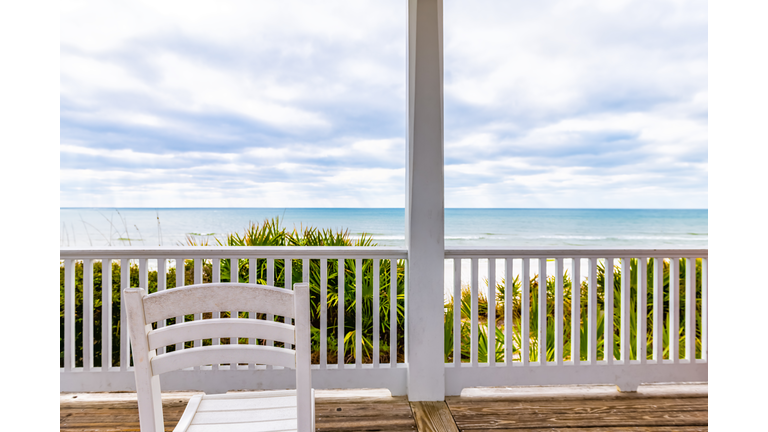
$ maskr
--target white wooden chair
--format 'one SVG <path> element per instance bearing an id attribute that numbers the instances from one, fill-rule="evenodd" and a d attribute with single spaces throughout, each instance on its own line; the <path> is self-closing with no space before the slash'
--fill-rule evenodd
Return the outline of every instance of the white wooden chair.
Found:
<path id="1" fill-rule="evenodd" d="M 185 286 L 147 295 L 143 288 L 125 288 L 124 304 L 127 308 L 128 325 L 132 347 L 141 432 L 164 432 L 159 374 L 192 366 L 226 363 L 233 365 L 240 363 L 259 364 L 288 367 L 296 370 L 296 390 L 251 392 L 196 396 L 191 399 L 174 431 L 285 431 L 314 432 L 314 392 L 311 388 L 310 349 L 309 287 L 307 283 L 294 284 L 294 290 L 254 284 L 233 283 L 221 284 L 216 283 Z M 208 319 L 176 324 L 152 330 L 152 323 L 179 316 L 216 311 L 251 311 L 285 317 L 285 323 L 256 319 Z M 157 348 L 187 341 L 234 336 L 263 339 L 285 343 L 285 347 L 239 344 L 205 346 L 175 351 L 158 355 Z"/>

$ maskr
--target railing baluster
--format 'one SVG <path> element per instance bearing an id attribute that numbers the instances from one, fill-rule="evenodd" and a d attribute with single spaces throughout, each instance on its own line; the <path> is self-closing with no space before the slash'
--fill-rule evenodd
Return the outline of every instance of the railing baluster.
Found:
<path id="1" fill-rule="evenodd" d="M 327 363 L 327 341 L 328 337 L 327 326 L 327 306 L 328 302 L 327 283 L 328 274 L 327 263 L 328 265 L 327 258 L 322 258 L 320 261 L 320 297 L 319 301 L 320 311 L 320 369 L 326 369 Z"/>
<path id="2" fill-rule="evenodd" d="M 200 258 L 194 258 L 194 284 L 203 284 L 203 260 Z M 198 339 L 193 341 L 193 347 L 202 347 L 202 340 Z M 202 320 L 202 313 L 194 314 L 193 319 L 194 321 L 198 321 Z M 201 366 L 195 366 L 193 370 L 201 370 L 204 368 Z"/>
<path id="3" fill-rule="evenodd" d="M 93 283 L 93 259 L 83 259 L 83 323 L 82 331 L 83 339 L 83 371 L 89 371 L 93 368 L 94 360 L 93 352 L 94 340 L 93 334 L 94 324 Z"/>
<path id="4" fill-rule="evenodd" d="M 657 364 L 661 364 L 663 359 L 663 305 L 664 300 L 663 293 L 663 260 L 657 257 L 653 257 L 653 291 L 654 289 L 653 299 L 653 358 Z"/>
<path id="5" fill-rule="evenodd" d="M 572 270 L 573 278 L 571 288 L 571 359 L 574 365 L 580 364 L 581 352 L 580 338 L 581 332 L 581 277 L 580 272 L 581 260 L 580 256 L 572 259 Z"/>
<path id="6" fill-rule="evenodd" d="M 614 348 L 615 344 L 614 337 L 614 287 L 614 257 L 608 257 L 605 261 L 604 297 L 604 306 L 605 310 L 604 315 L 604 359 L 608 365 L 613 364 L 614 356 Z"/>
<path id="7" fill-rule="evenodd" d="M 338 326 L 337 347 L 338 363 L 340 369 L 344 367 L 345 359 L 345 347 L 344 342 L 345 336 L 344 329 L 345 325 L 344 321 L 345 305 L 345 260 L 339 257 L 338 262 L 338 302 L 338 316 L 337 320 Z"/>
<path id="8" fill-rule="evenodd" d="M 555 361 L 557 365 L 563 365 L 563 322 L 564 318 L 563 303 L 563 291 L 564 279 L 563 258 L 556 258 L 555 263 L 556 267 L 555 282 L 555 312 L 554 316 L 555 324 Z"/>
<path id="9" fill-rule="evenodd" d="M 495 301 L 496 283 L 495 270 L 496 258 L 489 258 L 488 263 L 489 263 L 487 305 L 487 318 L 488 356 L 488 363 L 491 367 L 495 365 L 495 347 L 496 349 L 495 331 L 496 327 L 495 322 Z"/>
<path id="10" fill-rule="evenodd" d="M 293 260 L 289 258 L 284 258 L 284 288 L 286 289 L 293 290 L 292 270 Z M 285 367 L 279 366 L 273 366 L 273 369 L 279 370 Z M 270 341 L 270 346 L 274 346 L 274 341 Z M 283 317 L 283 321 L 285 321 L 285 317 Z M 274 318 L 271 319 L 274 320 Z"/>
<path id="11" fill-rule="evenodd" d="M 249 273 L 248 274 L 248 283 L 253 284 L 258 284 L 258 258 L 248 258 Z M 257 311 L 248 311 L 248 319 L 257 319 Z M 254 345 L 258 343 L 257 338 L 248 338 L 248 345 Z M 252 363 L 248 365 L 248 370 L 255 370 L 257 365 Z"/>
<path id="12" fill-rule="evenodd" d="M 641 364 L 645 364 L 647 356 L 647 319 L 648 315 L 647 310 L 647 257 L 638 257 L 637 294 L 637 331 L 636 335 L 637 353 L 637 358 Z"/>
<path id="13" fill-rule="evenodd" d="M 275 262 L 274 258 L 267 258 L 267 285 L 272 286 L 276 286 L 275 275 Z M 274 316 L 271 314 L 266 314 L 266 321 L 274 321 Z M 273 341 L 269 340 L 265 340 L 265 346 L 273 346 Z M 272 370 L 272 365 L 264 365 L 267 370 Z M 284 265 L 284 272 L 286 268 Z"/>
<path id="14" fill-rule="evenodd" d="M 175 258 L 176 274 L 176 288 L 185 286 L 185 260 L 182 258 Z M 177 343 L 175 347 L 175 351 L 183 350 L 185 341 Z M 178 316 L 175 320 L 175 324 L 180 324 L 184 322 L 185 318 L 184 316 Z"/>
<path id="15" fill-rule="evenodd" d="M 620 337 L 621 359 L 624 365 L 628 365 L 630 361 L 630 355 L 631 351 L 630 344 L 630 283 L 631 279 L 630 270 L 630 258 L 624 257 L 621 260 L 621 292 Z"/>
<path id="16" fill-rule="evenodd" d="M 164 291 L 166 288 L 166 258 L 157 258 L 157 291 L 160 292 Z M 159 329 L 165 327 L 166 320 L 164 319 L 157 322 L 157 328 Z M 162 346 L 157 349 L 157 354 L 160 355 L 166 352 L 166 347 Z"/>
<path id="17" fill-rule="evenodd" d="M 212 261 L 212 283 L 221 283 L 221 262 L 219 258 L 214 258 Z M 212 311 L 212 318 L 221 318 L 222 316 L 221 311 Z M 211 342 L 213 346 L 214 345 L 220 345 L 220 338 L 212 338 Z M 213 370 L 219 370 L 219 364 L 213 364 L 212 366 Z"/>
<path id="18" fill-rule="evenodd" d="M 547 262 L 546 256 L 538 258 L 539 268 L 538 301 L 538 363 L 545 366 L 547 362 L 547 268 L 546 270 Z"/>
<path id="19" fill-rule="evenodd" d="M 307 283 L 311 283 L 310 278 L 310 259 L 306 258 L 302 258 L 302 283 L 306 282 Z M 312 306 L 311 301 L 311 288 L 310 293 L 309 305 L 310 311 Z M 290 348 L 295 349 L 295 345 L 292 344 Z M 295 324 L 295 319 L 291 321 Z M 310 349 L 311 352 L 311 346 Z"/>
<path id="20" fill-rule="evenodd" d="M 398 327 L 397 318 L 397 298 L 398 292 L 397 288 L 398 284 L 397 262 L 397 258 L 390 258 L 390 363 L 392 368 L 396 367 L 398 354 L 397 351 L 397 331 Z"/>
<path id="21" fill-rule="evenodd" d="M 504 327 L 505 345 L 504 350 L 505 362 L 507 366 L 512 366 L 514 351 L 512 338 L 514 333 L 513 324 L 513 287 L 514 283 L 513 270 L 513 259 L 510 257 L 505 257 L 505 284 L 504 307 Z"/>
<path id="22" fill-rule="evenodd" d="M 453 341 L 454 345 L 453 354 L 453 362 L 456 367 L 460 367 L 462 358 L 461 351 L 461 305 L 462 301 L 461 296 L 461 258 L 456 259 L 453 259 L 454 273 L 454 286 L 453 311 L 454 315 L 453 320 Z"/>
<path id="23" fill-rule="evenodd" d="M 128 332 L 127 317 L 127 312 L 125 304 L 123 301 L 123 293 L 125 289 L 130 288 L 130 263 L 129 259 L 121 259 L 121 272 L 120 299 L 121 310 L 120 313 L 120 345 L 120 367 L 121 371 L 127 371 L 130 364 L 130 341 Z"/>
<path id="24" fill-rule="evenodd" d="M 597 297 L 596 293 L 597 289 L 597 258 L 589 258 L 589 265 L 588 298 L 588 363 L 595 366 L 597 359 Z"/>
<path id="25" fill-rule="evenodd" d="M 701 296 L 701 322 L 702 326 L 701 335 L 701 359 L 706 361 L 708 358 L 708 283 L 708 258 L 702 258 L 702 280 L 701 285 L 702 289 Z"/>
<path id="26" fill-rule="evenodd" d="M 696 332 L 696 270 L 695 272 L 696 262 L 695 258 L 686 258 L 686 298 L 685 321 L 685 358 L 692 363 L 695 362 L 695 356 L 696 352 L 695 348 Z"/>
<path id="27" fill-rule="evenodd" d="M 76 264 L 75 260 L 69 259 L 65 259 L 65 303 L 64 312 L 65 316 L 64 331 L 64 370 L 68 372 L 72 371 L 75 366 L 75 272 Z"/>
<path id="28" fill-rule="evenodd" d="M 372 283 L 372 298 L 373 332 L 371 344 L 372 344 L 372 362 L 375 368 L 379 368 L 380 358 L 380 305 L 380 262 L 379 258 L 373 258 Z"/>
<path id="29" fill-rule="evenodd" d="M 530 354 L 529 355 L 530 339 L 529 325 L 530 321 L 530 258 L 523 258 L 522 279 L 521 324 L 521 340 L 522 344 L 521 349 L 521 360 L 523 365 L 526 366 L 529 364 Z"/>
<path id="30" fill-rule="evenodd" d="M 355 364 L 357 368 L 360 368 L 362 364 L 362 304 L 363 278 L 363 266 L 361 257 L 355 260 L 355 273 L 356 277 L 355 288 L 355 357 Z"/>
<path id="31" fill-rule="evenodd" d="M 112 365 L 112 270 L 111 259 L 104 258 L 102 261 L 102 348 L 102 371 L 107 372 Z"/>
<path id="32" fill-rule="evenodd" d="M 471 258 L 471 277 L 470 281 L 471 289 L 471 305 L 472 309 L 471 314 L 471 365 L 475 368 L 478 364 L 478 349 L 479 337 L 478 322 L 479 318 L 478 279 L 478 258 Z"/>
<path id="33" fill-rule="evenodd" d="M 670 303 L 669 308 L 670 311 L 668 328 L 669 334 L 669 354 L 670 358 L 675 364 L 679 363 L 679 312 L 680 308 L 679 303 L 679 258 L 674 257 L 670 257 L 669 298 Z"/>

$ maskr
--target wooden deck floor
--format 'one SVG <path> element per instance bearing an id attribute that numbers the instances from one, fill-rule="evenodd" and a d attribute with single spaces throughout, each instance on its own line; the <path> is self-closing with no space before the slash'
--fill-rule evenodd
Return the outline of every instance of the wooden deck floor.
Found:
<path id="1" fill-rule="evenodd" d="M 699 385 L 669 385 L 641 386 L 635 394 L 618 393 L 614 387 L 594 386 L 467 389 L 460 397 L 447 397 L 445 403 L 410 404 L 405 397 L 390 397 L 387 391 L 377 390 L 331 391 L 316 391 L 316 426 L 318 431 L 414 431 L 418 430 L 503 431 L 521 430 L 530 432 L 558 430 L 579 431 L 707 431 L 708 415 L 707 384 Z M 118 431 L 139 431 L 137 403 L 133 393 L 62 394 L 60 405 L 60 430 L 65 431 L 99 432 Z M 194 392 L 163 394 L 163 404 L 167 432 L 172 430 Z"/>

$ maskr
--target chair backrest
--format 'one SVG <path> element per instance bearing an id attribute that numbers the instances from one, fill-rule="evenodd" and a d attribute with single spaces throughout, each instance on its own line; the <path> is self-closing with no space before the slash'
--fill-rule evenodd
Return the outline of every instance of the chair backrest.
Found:
<path id="1" fill-rule="evenodd" d="M 293 290 L 263 285 L 239 283 L 189 285 L 149 294 L 142 288 L 129 288 L 124 290 L 139 406 L 140 426 L 143 432 L 164 431 L 159 376 L 163 373 L 198 365 L 229 363 L 231 368 L 239 363 L 274 365 L 296 369 L 299 430 L 307 430 L 304 426 L 311 418 L 310 336 L 309 283 L 296 283 Z M 158 354 L 157 348 L 195 340 L 223 338 L 237 341 L 239 337 L 284 342 L 284 347 L 242 344 L 204 346 Z M 233 310 L 233 318 L 225 319 L 218 318 L 178 323 L 153 330 L 152 323 L 184 315 Z M 236 319 L 236 311 L 246 311 L 285 317 L 284 323 L 257 319 Z"/>

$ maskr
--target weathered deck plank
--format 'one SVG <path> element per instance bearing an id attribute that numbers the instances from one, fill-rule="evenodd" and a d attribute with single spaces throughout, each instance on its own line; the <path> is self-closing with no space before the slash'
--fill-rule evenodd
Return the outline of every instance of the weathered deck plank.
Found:
<path id="1" fill-rule="evenodd" d="M 364 390 L 349 392 L 318 391 L 316 401 L 316 426 L 318 431 L 386 431 L 447 430 L 508 432 L 524 430 L 528 432 L 566 430 L 570 432 L 643 431 L 661 432 L 680 431 L 706 431 L 708 422 L 708 398 L 706 385 L 693 386 L 641 386 L 636 394 L 619 393 L 605 386 L 588 386 L 564 388 L 520 388 L 472 389 L 460 397 L 448 397 L 444 403 L 409 402 L 405 397 L 390 397 L 387 392 Z M 62 395 L 60 405 L 60 427 L 61 431 L 98 432 L 118 432 L 139 431 L 138 412 L 135 394 L 127 393 Z M 172 431 L 193 392 L 163 394 L 163 403 L 166 431 Z"/>

